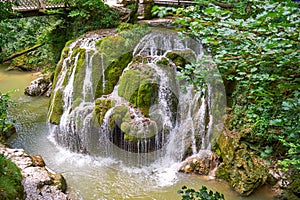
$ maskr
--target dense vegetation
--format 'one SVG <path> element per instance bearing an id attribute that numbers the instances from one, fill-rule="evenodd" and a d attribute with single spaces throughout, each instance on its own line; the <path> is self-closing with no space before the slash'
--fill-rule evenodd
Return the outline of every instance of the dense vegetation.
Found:
<path id="1" fill-rule="evenodd" d="M 216 66 L 222 75 L 226 88 L 229 110 L 227 116 L 228 123 L 227 127 L 229 131 L 241 134 L 248 149 L 267 161 L 270 166 L 274 165 L 287 175 L 287 186 L 292 187 L 299 181 L 300 159 L 300 100 L 299 84 L 300 70 L 299 66 L 300 58 L 300 13 L 299 4 L 292 1 L 266 0 L 241 0 L 213 1 L 197 0 L 196 5 L 185 8 L 164 8 L 154 7 L 153 12 L 160 17 L 170 14 L 178 16 L 176 23 L 183 27 L 183 32 L 201 41 L 206 48 L 206 61 Z M 0 2 L 0 60 L 14 53 L 38 44 L 44 44 L 44 46 L 31 52 L 25 61 L 28 65 L 42 68 L 53 69 L 59 58 L 60 52 L 66 41 L 74 38 L 88 31 L 115 26 L 119 21 L 117 11 L 108 8 L 101 0 L 74 0 L 67 10 L 59 10 L 50 12 L 53 16 L 35 18 L 15 19 L 8 19 L 11 15 L 11 5 Z M 204 84 L 202 75 L 195 76 L 195 71 L 200 68 L 204 68 L 201 63 L 194 63 L 181 70 L 181 76 L 196 84 Z M 1 111 L 0 132 L 6 128 L 6 113 Z M 1 108 L 6 108 L 6 96 L 2 94 L 0 98 Z M 294 191 L 299 192 L 300 188 L 295 187 Z"/>
<path id="2" fill-rule="evenodd" d="M 103 28 L 114 27 L 119 23 L 119 16 L 117 11 L 108 7 L 102 0 L 75 0 L 70 4 L 68 4 L 68 9 L 47 10 L 48 15 L 36 17 L 16 18 L 19 16 L 12 12 L 11 7 L 11 3 L 1 3 L 0 8 L 1 15 L 0 18 L 0 63 L 9 56 L 27 49 L 36 45 L 42 46 L 22 56 L 15 58 L 11 64 L 11 66 L 16 66 L 24 70 L 39 70 L 43 69 L 47 71 L 53 71 L 60 57 L 61 51 L 68 40 L 74 39 L 86 32 Z"/>
<path id="3" fill-rule="evenodd" d="M 183 32 L 201 40 L 207 51 L 206 56 L 210 62 L 216 66 L 222 74 L 226 89 L 229 107 L 228 118 L 229 123 L 227 128 L 231 131 L 241 134 L 248 149 L 267 161 L 270 166 L 275 165 L 289 176 L 287 183 L 291 186 L 297 184 L 300 167 L 300 124 L 299 78 L 300 72 L 299 64 L 300 60 L 300 10 L 297 3 L 290 1 L 262 0 L 236 1 L 232 0 L 227 2 L 197 1 L 196 5 L 184 9 L 180 8 L 171 12 L 180 16 L 176 22 L 184 27 Z M 185 68 L 181 75 L 186 77 L 189 81 L 200 84 L 204 82 L 196 76 L 190 77 L 193 71 L 202 66 L 198 63 Z M 297 186 L 293 194 L 299 193 Z"/>
<path id="4" fill-rule="evenodd" d="M 299 122 L 300 118 L 299 105 L 299 64 L 300 60 L 299 31 L 299 22 L 300 12 L 297 4 L 288 1 L 284 2 L 252 0 L 244 2 L 240 9 L 233 9 L 237 7 L 232 4 L 233 10 L 225 9 L 216 5 L 203 3 L 182 11 L 185 17 L 176 22 L 186 27 L 188 32 L 194 36 L 200 37 L 203 44 L 207 47 L 208 55 L 213 57 L 213 62 L 221 72 L 227 85 L 227 90 L 231 86 L 229 105 L 232 109 L 231 128 L 239 132 L 247 132 L 247 137 L 253 138 L 253 146 L 257 146 L 262 157 L 277 156 L 283 158 L 280 162 L 285 169 L 290 165 L 296 169 L 300 170 Z"/>
<path id="5" fill-rule="evenodd" d="M 5 134 L 11 127 L 12 129 L 12 124 L 8 121 L 7 116 L 8 118 L 8 107 L 13 104 L 12 100 L 10 98 L 8 93 L 1 93 L 0 91 L 0 144 L 4 142 Z"/>

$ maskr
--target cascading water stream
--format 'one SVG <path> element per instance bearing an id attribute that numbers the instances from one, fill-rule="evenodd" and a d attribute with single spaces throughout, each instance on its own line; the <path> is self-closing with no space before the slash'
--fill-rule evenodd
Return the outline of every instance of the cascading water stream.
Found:
<path id="1" fill-rule="evenodd" d="M 106 89 L 109 79 L 106 75 L 107 65 L 105 52 L 99 52 L 95 45 L 97 41 L 97 35 L 90 38 L 82 38 L 70 44 L 68 54 L 63 61 L 63 66 L 53 93 L 57 96 L 60 90 L 63 94 L 63 112 L 61 116 L 59 125 L 54 125 L 52 133 L 56 139 L 57 143 L 74 151 L 99 156 L 114 156 L 115 149 L 114 144 L 127 151 L 136 152 L 136 154 L 124 153 L 123 158 L 135 156 L 139 166 L 163 161 L 167 165 L 179 162 L 188 155 L 195 154 L 201 149 L 209 149 L 211 136 L 214 123 L 212 114 L 210 110 L 212 104 L 210 86 L 206 88 L 206 95 L 202 96 L 200 92 L 195 92 L 192 86 L 187 86 L 187 93 L 181 91 L 182 82 L 176 81 L 176 65 L 170 56 L 174 52 L 190 62 L 200 59 L 203 54 L 202 46 L 197 42 L 189 39 L 179 39 L 177 33 L 171 32 L 154 31 L 142 38 L 132 51 L 133 61 L 124 69 L 119 81 L 110 94 L 103 95 L 96 100 L 99 104 L 100 114 L 104 112 L 103 116 L 99 118 L 101 122 L 100 127 L 95 125 L 95 100 L 94 71 L 99 71 L 102 78 L 102 94 Z M 120 94 L 121 81 L 124 88 L 124 80 L 127 74 L 138 72 L 140 64 L 146 67 L 142 72 L 146 78 L 139 77 L 140 82 L 144 81 L 146 86 L 136 85 L 137 94 L 150 87 L 151 104 L 148 115 L 139 110 L 138 101 Z M 85 62 L 84 66 L 79 66 L 82 55 L 80 51 L 84 51 Z M 49 113 L 53 112 L 55 100 L 52 100 Z M 80 73 L 85 75 L 80 86 Z M 82 93 L 78 96 L 78 89 L 82 88 Z M 169 64 L 161 65 L 166 59 Z M 75 51 L 79 52 L 74 57 Z M 132 95 L 136 95 L 134 89 Z"/>

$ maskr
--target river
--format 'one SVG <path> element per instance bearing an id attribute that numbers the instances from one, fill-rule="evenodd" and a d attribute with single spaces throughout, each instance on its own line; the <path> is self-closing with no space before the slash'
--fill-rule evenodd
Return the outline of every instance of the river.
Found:
<path id="1" fill-rule="evenodd" d="M 129 158 L 124 158 L 124 153 L 115 146 L 113 154 L 118 156 L 92 156 L 73 153 L 55 144 L 50 134 L 49 125 L 46 121 L 49 99 L 45 97 L 31 97 L 25 96 L 23 92 L 25 87 L 29 85 L 30 81 L 36 78 L 37 74 L 25 72 L 9 71 L 5 71 L 5 66 L 0 66 L 0 91 L 4 92 L 16 90 L 10 95 L 17 105 L 9 109 L 9 116 L 12 121 L 15 120 L 14 124 L 17 130 L 17 134 L 13 135 L 8 142 L 13 148 L 22 148 L 31 154 L 41 155 L 44 159 L 48 167 L 58 173 L 62 173 L 66 179 L 69 187 L 69 191 L 74 199 L 82 199 L 86 200 L 99 199 L 155 199 L 159 200 L 178 199 L 182 199 L 176 192 L 184 185 L 192 188 L 199 189 L 203 185 L 214 191 L 218 191 L 225 195 L 225 199 L 232 200 L 265 200 L 272 199 L 273 195 L 272 191 L 266 186 L 261 188 L 249 197 L 241 197 L 229 187 L 226 182 L 219 180 L 211 180 L 207 177 L 179 173 L 175 172 L 179 165 L 164 167 L 164 161 L 161 160 L 145 166 L 136 165 L 131 162 L 125 161 Z M 134 157 L 134 153 L 130 153 L 129 156 Z"/>

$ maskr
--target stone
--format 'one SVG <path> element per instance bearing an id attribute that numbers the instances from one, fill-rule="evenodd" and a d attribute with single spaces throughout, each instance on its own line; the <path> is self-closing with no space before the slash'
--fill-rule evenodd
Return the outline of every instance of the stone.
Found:
<path id="1" fill-rule="evenodd" d="M 227 180 L 233 189 L 243 196 L 248 196 L 255 191 L 255 190 L 266 182 L 268 175 L 268 169 L 261 159 L 253 153 L 247 149 L 247 145 L 240 141 L 241 135 L 232 133 L 228 131 L 226 134 L 221 134 L 217 142 L 223 162 L 221 163 L 216 172 L 216 176 L 223 179 Z"/>
<path id="2" fill-rule="evenodd" d="M 0 148 L 0 154 L 1 154 L 8 158 L 18 166 L 21 171 L 23 178 L 22 182 L 26 195 L 26 200 L 30 200 L 34 199 L 43 200 L 53 199 L 66 200 L 68 199 L 67 194 L 63 193 L 66 191 L 66 184 L 65 180 L 61 174 L 55 174 L 49 171 L 45 166 L 43 159 L 39 156 L 32 156 L 26 153 L 24 150 L 20 149 Z"/>
<path id="3" fill-rule="evenodd" d="M 115 106 L 115 101 L 111 98 L 105 96 L 101 96 L 103 97 L 96 99 L 95 104 L 93 115 L 93 118 L 95 118 L 98 124 L 98 125 L 102 125 L 104 117 L 108 110 Z"/>
<path id="4" fill-rule="evenodd" d="M 120 105 L 114 108 L 109 118 L 108 125 L 109 131 L 111 135 L 110 138 L 114 144 L 128 151 L 135 152 L 149 152 L 155 150 L 161 144 L 155 143 L 155 138 L 162 138 L 162 133 L 159 133 L 158 131 L 156 122 L 147 117 L 144 116 L 140 111 L 129 105 Z M 143 145 L 145 141 L 147 144 L 147 149 L 143 149 Z M 157 141 L 163 141 L 158 139 L 157 139 Z"/>
<path id="5" fill-rule="evenodd" d="M 181 163 L 181 167 L 179 168 L 179 172 L 192 173 L 193 173 L 206 176 L 212 174 L 209 172 L 213 172 L 218 165 L 219 162 L 217 154 L 208 150 L 200 150 L 198 153 L 187 158 Z"/>
<path id="6" fill-rule="evenodd" d="M 33 164 L 33 166 L 45 167 L 45 163 L 42 157 L 38 155 L 35 155 L 31 156 Z"/>
<path id="7" fill-rule="evenodd" d="M 24 93 L 29 96 L 39 96 L 43 95 L 48 91 L 50 86 L 50 82 L 47 78 L 43 77 L 41 77 L 32 81 L 29 86 L 25 88 Z"/>
<path id="8" fill-rule="evenodd" d="M 183 67 L 187 64 L 191 63 L 191 62 L 196 60 L 194 52 L 192 50 L 178 51 L 174 51 L 168 52 L 166 56 L 166 58 L 167 58 L 171 59 L 176 66 Z"/>
<path id="9" fill-rule="evenodd" d="M 120 83 L 118 93 L 122 97 L 123 97 L 137 108 L 142 111 L 144 115 L 148 116 L 151 105 L 157 102 L 159 85 L 158 87 L 157 81 L 158 77 L 155 75 L 155 71 L 150 67 L 146 64 L 138 63 L 133 63 L 129 68 L 129 69 L 124 72 L 120 79 Z"/>
<path id="10" fill-rule="evenodd" d="M 52 96 L 51 94 L 51 98 L 53 98 L 53 107 L 51 112 L 49 116 L 49 119 L 50 123 L 58 125 L 60 122 L 61 115 L 62 115 L 64 110 L 63 107 L 64 102 L 63 101 L 63 93 L 59 88 Z"/>
<path id="11" fill-rule="evenodd" d="M 95 96 L 97 97 L 101 97 L 102 95 L 106 95 L 111 93 L 113 90 L 115 86 L 119 81 L 119 79 L 123 71 L 127 66 L 131 60 L 132 58 L 132 52 L 130 51 L 126 53 L 125 53 L 118 58 L 112 61 L 105 70 L 104 74 L 105 80 L 105 84 L 103 84 L 103 76 L 101 76 L 97 85 L 96 93 Z"/>

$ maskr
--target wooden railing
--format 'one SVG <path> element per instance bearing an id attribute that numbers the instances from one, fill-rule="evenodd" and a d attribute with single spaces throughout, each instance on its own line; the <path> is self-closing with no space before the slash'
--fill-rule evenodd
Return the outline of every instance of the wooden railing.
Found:
<path id="1" fill-rule="evenodd" d="M 11 2 L 13 5 L 12 9 L 15 11 L 25 13 L 39 13 L 46 9 L 52 9 L 68 7 L 65 0 L 62 0 L 53 2 L 53 0 L 0 0 L 2 2 Z M 154 3 L 160 5 L 191 5 L 195 2 L 192 0 L 154 0 Z M 72 0 L 68 0 L 68 4 L 72 4 Z M 104 0 L 105 3 L 108 0 Z M 27 14 L 23 14 L 24 17 Z"/>
<path id="2" fill-rule="evenodd" d="M 54 2 L 50 0 L 8 0 L 5 2 L 9 2 L 13 3 L 13 5 L 12 9 L 16 11 L 22 12 L 31 11 L 36 11 L 45 9 L 49 8 L 53 9 L 54 8 L 60 8 L 65 7 L 65 4 L 63 0 L 62 0 L 59 2 Z"/>

